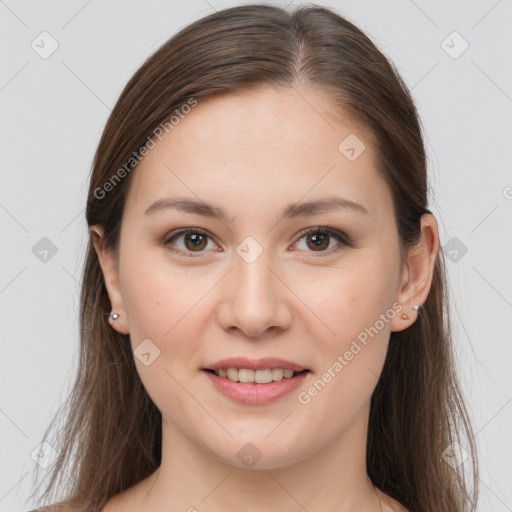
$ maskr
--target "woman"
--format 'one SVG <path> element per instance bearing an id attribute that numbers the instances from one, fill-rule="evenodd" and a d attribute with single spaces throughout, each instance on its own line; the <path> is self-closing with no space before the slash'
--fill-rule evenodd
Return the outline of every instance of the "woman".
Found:
<path id="1" fill-rule="evenodd" d="M 80 370 L 69 400 L 65 427 L 59 434 L 60 454 L 43 497 L 50 498 L 59 487 L 67 491 L 50 510 L 125 511 L 196 511 L 263 510 L 456 512 L 476 509 L 477 462 L 471 427 L 454 369 L 444 267 L 436 219 L 428 208 L 425 152 L 417 112 L 407 89 L 391 63 L 357 27 L 327 8 L 308 6 L 289 11 L 268 5 L 249 5 L 218 11 L 181 30 L 143 64 L 126 86 L 110 116 L 95 155 L 86 212 L 90 238 L 82 285 Z M 464 478 L 470 468 L 474 489 L 470 490 Z"/>

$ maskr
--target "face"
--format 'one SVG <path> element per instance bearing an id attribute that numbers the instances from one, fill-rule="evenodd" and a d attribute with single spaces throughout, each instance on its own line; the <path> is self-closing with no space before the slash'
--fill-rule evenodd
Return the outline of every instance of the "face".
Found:
<path id="1" fill-rule="evenodd" d="M 383 366 L 391 331 L 407 327 L 396 308 L 403 281 L 399 242 L 390 191 L 376 169 L 375 155 L 364 131 L 353 123 L 335 123 L 328 113 L 334 109 L 326 95 L 312 89 L 261 89 L 257 91 L 223 95 L 202 100 L 153 148 L 134 171 L 125 206 L 120 237 L 118 272 L 109 278 L 108 287 L 114 311 L 121 315 L 114 328 L 130 334 L 136 365 L 144 386 L 163 415 L 164 427 L 181 436 L 184 441 L 234 465 L 244 467 L 239 449 L 262 454 L 257 467 L 279 467 L 302 460 L 339 439 L 367 414 L 370 399 Z M 283 378 L 273 383 L 237 383 L 208 371 L 221 366 L 263 371 L 237 373 L 240 380 Z M 289 379 L 281 369 L 294 366 L 307 371 Z M 330 201 L 330 206 L 300 207 L 303 203 Z M 208 203 L 213 208 L 192 208 L 192 202 Z M 246 358 L 242 361 L 221 362 L 228 358 Z M 260 361 L 264 358 L 277 358 L 284 361 Z"/>

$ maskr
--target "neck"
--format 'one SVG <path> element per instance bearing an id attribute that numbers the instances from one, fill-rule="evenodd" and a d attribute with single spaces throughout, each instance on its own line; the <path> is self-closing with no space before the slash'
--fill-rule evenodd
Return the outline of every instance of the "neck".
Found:
<path id="1" fill-rule="evenodd" d="M 373 512 L 381 512 L 381 493 L 374 488 L 366 472 L 366 444 L 369 403 L 352 424 L 340 435 L 334 432 L 331 440 L 322 449 L 291 465 L 271 469 L 241 468 L 228 464 L 212 453 L 194 443 L 164 419 L 162 426 L 162 461 L 160 466 L 145 482 L 140 510 L 163 511 L 172 510 L 222 512 L 245 510 L 260 512 L 271 510 L 306 510 L 310 512 L 350 512 L 362 510 Z"/>

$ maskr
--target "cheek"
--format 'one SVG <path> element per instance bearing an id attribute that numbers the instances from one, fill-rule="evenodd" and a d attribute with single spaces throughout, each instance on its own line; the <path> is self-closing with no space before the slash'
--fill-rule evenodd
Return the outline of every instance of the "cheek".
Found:
<path id="1" fill-rule="evenodd" d="M 201 411 L 182 388 L 183 383 L 189 382 L 199 367 L 197 356 L 203 328 L 201 321 L 208 317 L 201 300 L 212 285 L 207 278 L 198 280 L 193 278 L 192 274 L 182 269 L 172 269 L 171 266 L 146 259 L 134 252 L 124 263 L 122 289 L 129 322 L 130 337 L 137 371 L 145 388 L 152 400 L 162 413 L 168 417 L 173 415 L 173 411 L 188 411 L 192 415 L 201 416 Z M 150 353 L 144 361 L 143 353 Z"/>
<path id="2" fill-rule="evenodd" d="M 379 378 L 386 356 L 391 328 L 391 321 L 397 313 L 392 307 L 392 294 L 396 276 L 390 271 L 391 267 L 383 252 L 369 251 L 365 254 L 360 253 L 343 268 L 336 269 L 331 280 L 326 280 L 322 297 L 318 295 L 314 309 L 322 320 L 329 328 L 320 338 L 316 337 L 317 353 L 321 354 L 321 367 L 314 385 L 306 390 L 305 402 L 311 398 L 312 410 L 317 414 L 322 414 L 335 420 L 340 409 L 346 410 L 347 417 L 352 417 L 363 404 L 369 400 Z"/>
<path id="3" fill-rule="evenodd" d="M 330 333 L 316 339 L 316 352 L 320 354 L 318 370 L 307 386 L 300 390 L 301 395 L 297 397 L 307 416 L 313 421 L 317 418 L 323 418 L 323 423 L 333 436 L 341 428 L 345 428 L 368 405 L 383 368 L 389 343 L 390 323 L 396 311 L 386 307 L 386 302 L 374 287 L 357 287 L 340 295 L 340 300 L 329 307 L 324 307 L 323 312 L 328 312 L 325 321 L 336 334 Z"/>
<path id="4" fill-rule="evenodd" d="M 315 310 L 330 329 L 333 339 L 339 340 L 335 348 L 342 348 L 366 329 L 374 325 L 391 306 L 396 277 L 383 255 L 368 250 L 366 254 L 358 253 L 341 267 L 337 268 L 325 281 L 321 293 L 313 297 L 316 303 Z M 383 326 L 379 323 L 379 330 L 390 331 L 389 321 Z"/>
<path id="5" fill-rule="evenodd" d="M 170 263 L 161 249 L 132 251 L 126 250 L 131 255 L 123 262 L 122 271 L 122 293 L 130 324 L 130 333 L 134 341 L 148 337 L 153 337 L 163 343 L 170 343 L 184 327 L 190 328 L 189 312 L 193 312 L 200 302 L 201 298 L 208 290 L 208 277 L 200 280 L 193 268 L 178 267 Z"/>

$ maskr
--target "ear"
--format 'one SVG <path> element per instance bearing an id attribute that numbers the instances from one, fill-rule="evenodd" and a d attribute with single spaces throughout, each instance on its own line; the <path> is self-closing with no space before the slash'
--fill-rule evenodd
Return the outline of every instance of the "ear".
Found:
<path id="1" fill-rule="evenodd" d="M 107 312 L 109 324 L 116 330 L 122 334 L 129 334 L 129 326 L 125 307 L 119 283 L 119 272 L 118 265 L 114 251 L 104 247 L 104 234 L 102 226 L 90 226 L 89 231 L 102 271 L 106 288 L 112 307 L 112 311 Z M 120 316 L 115 320 L 109 315 L 112 313 L 116 313 Z"/>
<path id="2" fill-rule="evenodd" d="M 413 306 L 425 304 L 433 279 L 433 273 L 439 249 L 439 237 L 437 221 L 432 214 L 424 214 L 421 219 L 421 236 L 419 242 L 408 249 L 402 273 L 400 285 L 396 299 L 403 307 L 391 321 L 391 331 L 397 332 L 405 329 L 416 321 L 418 313 Z M 401 317 L 405 312 L 407 319 Z"/>

